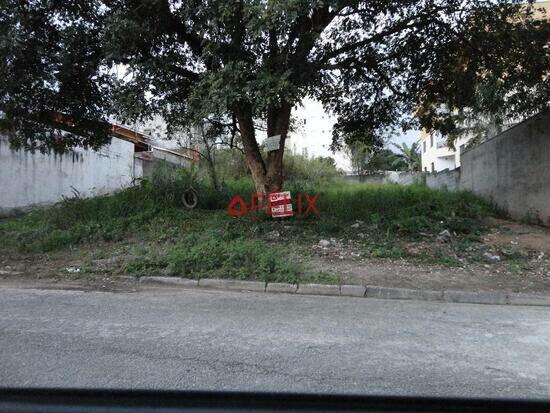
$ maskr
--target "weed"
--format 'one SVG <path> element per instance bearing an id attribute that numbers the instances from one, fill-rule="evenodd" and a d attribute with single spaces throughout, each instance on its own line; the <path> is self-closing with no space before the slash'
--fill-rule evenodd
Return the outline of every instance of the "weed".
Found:
<path id="1" fill-rule="evenodd" d="M 326 272 L 316 272 L 314 273 L 307 273 L 300 279 L 300 283 L 306 283 L 327 284 L 338 284 L 341 282 L 340 277 L 332 273 Z"/>
<path id="2" fill-rule="evenodd" d="M 192 243 L 182 242 L 167 248 L 160 249 L 135 251 L 125 267 L 126 271 L 139 275 L 149 272 L 161 272 L 165 274 L 193 278 L 211 277 L 245 279 L 257 279 L 265 281 L 277 281 L 296 282 L 302 272 L 301 268 L 282 246 L 271 246 L 262 241 L 255 241 L 242 239 L 224 240 L 205 235 Z"/>
<path id="3" fill-rule="evenodd" d="M 265 218 L 254 222 L 229 216 L 225 212 L 228 202 L 236 192 L 249 201 L 254 188 L 250 179 L 225 180 L 219 189 L 211 188 L 200 180 L 191 182 L 200 195 L 199 209 L 189 210 L 182 207 L 181 194 L 194 178 L 172 169 L 160 170 L 150 180 L 111 195 L 87 199 L 67 199 L 49 208 L 20 217 L 0 220 L 0 250 L 36 253 L 68 250 L 78 245 L 87 246 L 104 243 L 130 242 L 143 247 L 130 251 L 121 269 L 126 272 L 138 275 L 158 273 L 195 277 L 210 276 L 244 279 L 253 278 L 268 281 L 296 282 L 306 279 L 335 281 L 334 275 L 307 275 L 295 258 L 301 249 L 290 246 L 303 244 L 304 239 L 318 242 L 319 238 L 343 237 L 357 239 L 360 231 L 370 240 L 363 250 L 368 257 L 399 258 L 405 255 L 396 241 L 403 237 L 416 238 L 447 229 L 474 243 L 484 229 L 482 218 L 493 213 L 491 207 L 471 194 L 434 191 L 422 186 L 372 185 L 354 185 L 336 181 L 325 182 L 317 188 L 305 181 L 293 181 L 288 188 L 293 193 L 318 193 L 319 217 L 288 218 L 280 222 Z M 275 230 L 280 231 L 289 243 L 283 243 L 267 236 Z M 449 265 L 456 264 L 452 259 L 436 256 L 435 261 Z M 360 228 L 350 226 L 357 220 L 362 221 Z"/>

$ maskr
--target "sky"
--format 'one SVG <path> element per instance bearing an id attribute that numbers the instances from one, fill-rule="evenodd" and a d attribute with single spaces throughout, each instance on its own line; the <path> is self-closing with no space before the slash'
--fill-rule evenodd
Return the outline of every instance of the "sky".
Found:
<path id="1" fill-rule="evenodd" d="M 340 152 L 333 153 L 329 148 L 332 140 L 332 126 L 336 119 L 326 113 L 319 102 L 311 99 L 305 99 L 301 107 L 295 109 L 294 114 L 298 119 L 305 120 L 305 124 L 295 132 L 289 134 L 289 138 L 287 142 L 287 147 L 298 153 L 303 153 L 305 147 L 309 156 L 330 156 L 335 158 L 338 167 L 346 171 L 350 170 L 349 160 L 344 153 Z M 405 142 L 409 145 L 419 139 L 419 131 L 414 130 L 391 138 L 387 145 L 392 149 L 390 142 L 400 144 Z"/>

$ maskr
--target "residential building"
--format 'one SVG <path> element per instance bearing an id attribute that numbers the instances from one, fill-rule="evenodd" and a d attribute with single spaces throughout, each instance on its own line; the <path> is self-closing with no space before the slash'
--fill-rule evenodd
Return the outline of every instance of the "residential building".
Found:
<path id="1" fill-rule="evenodd" d="M 425 131 L 421 131 L 420 135 L 421 139 L 421 147 L 422 169 L 425 172 L 438 172 L 447 169 L 452 170 L 460 167 L 460 154 L 471 138 L 470 136 L 462 137 L 455 142 L 455 149 L 448 146 L 446 139 L 439 134 L 435 133 L 428 133 Z"/>

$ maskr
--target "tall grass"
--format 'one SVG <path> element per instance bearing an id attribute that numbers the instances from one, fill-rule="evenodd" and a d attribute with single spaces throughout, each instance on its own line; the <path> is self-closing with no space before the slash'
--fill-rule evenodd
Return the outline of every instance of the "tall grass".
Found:
<path id="1" fill-rule="evenodd" d="M 0 220 L 0 248 L 14 248 L 24 251 L 48 251 L 96 241 L 119 241 L 132 237 L 149 237 L 179 239 L 184 234 L 207 232 L 214 239 L 220 229 L 231 235 L 232 239 L 252 239 L 259 233 L 273 229 L 272 221 L 258 222 L 252 225 L 225 215 L 224 211 L 233 196 L 238 193 L 248 203 L 254 190 L 251 180 L 247 178 L 226 180 L 217 190 L 202 181 L 193 181 L 186 171 L 178 172 L 162 168 L 150 180 L 112 195 L 86 199 L 74 198 L 65 200 L 46 210 L 34 212 L 20 218 Z M 337 181 L 329 181 L 316 185 L 306 182 L 293 181 L 287 185 L 295 201 L 297 192 L 319 195 L 316 203 L 320 216 L 306 219 L 309 228 L 314 228 L 317 233 L 335 233 L 349 227 L 348 221 L 360 220 L 381 230 L 406 235 L 414 235 L 420 232 L 433 232 L 445 229 L 468 234 L 478 232 L 482 227 L 480 220 L 485 216 L 493 213 L 490 205 L 471 194 L 462 192 L 453 193 L 431 190 L 423 186 L 367 185 L 348 184 Z M 182 194 L 191 184 L 199 194 L 199 209 L 191 211 L 183 207 Z M 220 244 L 213 244 L 210 249 L 213 254 Z M 180 254 L 173 259 L 180 257 L 186 263 L 187 257 Z M 302 218 L 289 219 L 300 222 Z M 238 259 L 247 260 L 237 254 Z"/>
<path id="2" fill-rule="evenodd" d="M 450 230 L 467 233 L 478 227 L 482 218 L 495 212 L 490 204 L 470 193 L 464 192 L 450 192 L 433 190 L 421 185 L 401 186 L 394 184 L 371 184 L 363 185 L 339 183 L 331 183 L 320 187 L 318 191 L 318 205 L 321 217 L 334 218 L 347 221 L 352 220 L 359 220 L 408 233 L 423 231 L 433 231 L 445 228 Z"/>

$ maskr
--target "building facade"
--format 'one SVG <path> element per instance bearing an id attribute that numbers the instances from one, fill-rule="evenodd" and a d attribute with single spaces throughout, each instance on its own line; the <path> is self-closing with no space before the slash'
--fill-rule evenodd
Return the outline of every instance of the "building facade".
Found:
<path id="1" fill-rule="evenodd" d="M 455 147 L 454 149 L 448 146 L 445 138 L 435 133 L 426 133 L 425 131 L 421 131 L 421 149 L 422 171 L 427 172 L 438 172 L 447 169 L 452 170 L 460 167 L 460 157 L 461 153 L 470 140 L 471 136 L 461 137 L 455 142 Z"/>

